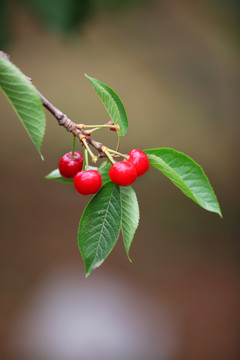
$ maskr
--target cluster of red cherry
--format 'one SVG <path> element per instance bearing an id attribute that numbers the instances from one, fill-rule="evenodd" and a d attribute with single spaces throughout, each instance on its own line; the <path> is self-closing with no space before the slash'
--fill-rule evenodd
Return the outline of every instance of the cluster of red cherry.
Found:
<path id="1" fill-rule="evenodd" d="M 99 191 L 102 185 L 102 181 L 101 174 L 96 170 L 82 170 L 84 157 L 80 152 L 74 151 L 74 157 L 72 157 L 72 152 L 66 153 L 60 160 L 58 165 L 59 171 L 62 177 L 69 179 L 74 178 L 74 186 L 77 192 L 84 195 L 94 194 Z M 132 149 L 129 153 L 126 160 L 115 162 L 111 167 L 109 171 L 109 178 L 116 184 L 122 186 L 129 186 L 135 181 L 137 177 L 141 176 L 149 169 L 149 160 L 145 153 L 138 149 Z"/>

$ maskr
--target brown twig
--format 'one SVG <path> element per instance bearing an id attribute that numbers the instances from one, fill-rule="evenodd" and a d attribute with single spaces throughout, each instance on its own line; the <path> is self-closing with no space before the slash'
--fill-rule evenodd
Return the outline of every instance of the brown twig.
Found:
<path id="1" fill-rule="evenodd" d="M 59 125 L 64 127 L 67 131 L 72 133 L 75 136 L 79 138 L 81 143 L 83 144 L 83 143 L 80 138 L 80 135 L 83 135 L 87 143 L 93 147 L 99 152 L 98 157 L 105 157 L 105 155 L 102 151 L 102 143 L 98 142 L 94 140 L 89 136 L 88 137 L 87 131 L 81 130 L 78 128 L 78 124 L 70 120 L 67 116 L 67 115 L 57 108 L 48 100 L 37 90 L 43 105 L 57 120 Z"/>
<path id="2" fill-rule="evenodd" d="M 106 156 L 105 152 L 102 151 L 103 145 L 102 143 L 95 140 L 90 137 L 90 133 L 88 130 L 80 129 L 78 124 L 70 120 L 67 115 L 57 108 L 35 87 L 36 90 L 40 98 L 43 105 L 57 120 L 59 125 L 64 127 L 68 132 L 70 132 L 76 137 L 80 140 L 81 144 L 85 147 L 81 139 L 83 136 L 88 145 L 90 145 L 98 151 L 98 158 L 102 158 Z M 10 56 L 4 52 L 0 51 L 0 56 L 2 56 L 8 60 L 10 61 Z M 32 83 L 32 79 L 26 76 L 27 79 Z M 110 120 L 105 125 L 113 124 Z M 113 153 L 112 157 L 119 157 L 119 155 L 114 155 Z"/>

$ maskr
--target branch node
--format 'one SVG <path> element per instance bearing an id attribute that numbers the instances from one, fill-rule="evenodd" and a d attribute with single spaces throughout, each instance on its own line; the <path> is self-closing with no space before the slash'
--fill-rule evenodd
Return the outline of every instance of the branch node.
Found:
<path id="1" fill-rule="evenodd" d="M 108 150 L 109 149 L 105 146 L 102 146 L 100 150 L 104 153 L 106 153 Z"/>
<path id="2" fill-rule="evenodd" d="M 80 141 L 81 141 L 86 138 L 86 136 L 82 134 L 80 134 L 79 137 Z"/>

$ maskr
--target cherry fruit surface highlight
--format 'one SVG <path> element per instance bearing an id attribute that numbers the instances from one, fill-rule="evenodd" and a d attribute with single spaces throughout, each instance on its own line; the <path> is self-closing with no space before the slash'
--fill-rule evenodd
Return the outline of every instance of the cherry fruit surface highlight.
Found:
<path id="1" fill-rule="evenodd" d="M 59 171 L 62 177 L 70 179 L 74 177 L 76 173 L 82 170 L 84 156 L 79 152 L 75 151 L 74 153 L 74 157 L 72 157 L 72 152 L 69 152 L 62 156 L 60 160 L 58 165 Z"/>
<path id="2" fill-rule="evenodd" d="M 102 185 L 102 178 L 99 172 L 95 170 L 88 170 L 84 171 L 81 171 L 77 173 L 74 177 L 74 186 L 77 192 L 83 195 L 87 195 L 94 194 L 99 191 Z"/>
<path id="3" fill-rule="evenodd" d="M 128 155 L 129 156 L 128 161 L 134 165 L 136 169 L 138 177 L 143 175 L 149 168 L 149 160 L 146 154 L 142 151 L 138 149 L 134 149 L 130 151 Z"/>
<path id="4" fill-rule="evenodd" d="M 125 161 L 120 161 L 113 164 L 110 169 L 109 172 L 109 176 L 112 181 L 116 184 L 122 186 L 128 186 L 132 184 L 136 179 L 137 175 L 137 172 L 135 166 L 131 163 L 127 161 L 123 160 Z"/>

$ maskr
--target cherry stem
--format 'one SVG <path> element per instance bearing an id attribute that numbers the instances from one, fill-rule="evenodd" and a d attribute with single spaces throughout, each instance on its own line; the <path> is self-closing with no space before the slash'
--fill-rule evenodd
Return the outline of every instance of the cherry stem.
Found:
<path id="1" fill-rule="evenodd" d="M 100 125 L 89 125 L 79 124 L 78 127 L 80 129 L 84 129 L 95 128 L 92 130 L 98 130 L 104 128 L 113 128 L 117 130 L 121 129 L 119 127 L 119 125 L 112 125 L 108 124 Z"/>
<path id="2" fill-rule="evenodd" d="M 96 162 L 98 158 L 99 157 L 95 156 L 89 147 L 89 146 L 84 135 L 80 135 L 79 137 L 83 144 L 84 144 L 85 148 L 88 152 L 92 159 L 92 162 L 95 163 L 96 163 Z"/>
<path id="3" fill-rule="evenodd" d="M 108 149 L 109 152 L 120 156 L 126 159 L 127 160 L 128 160 L 128 156 L 121 153 L 117 151 L 110 149 Z"/>
<path id="4" fill-rule="evenodd" d="M 107 157 L 112 164 L 116 163 L 115 162 L 113 159 L 113 158 L 109 152 L 107 147 L 103 146 L 102 147 L 101 151 L 102 149 L 102 151 Z"/>
<path id="5" fill-rule="evenodd" d="M 86 148 L 84 151 L 85 166 L 85 169 L 88 170 L 89 170 L 89 165 L 88 156 L 88 152 Z"/>
<path id="6" fill-rule="evenodd" d="M 94 128 L 88 131 L 87 132 L 89 135 L 98 130 L 101 130 L 98 128 Z"/>
<path id="7" fill-rule="evenodd" d="M 74 135 L 73 136 L 72 150 L 72 154 L 71 157 L 74 158 L 75 144 L 76 139 Z"/>

